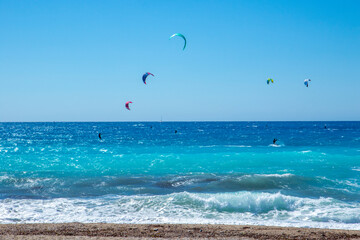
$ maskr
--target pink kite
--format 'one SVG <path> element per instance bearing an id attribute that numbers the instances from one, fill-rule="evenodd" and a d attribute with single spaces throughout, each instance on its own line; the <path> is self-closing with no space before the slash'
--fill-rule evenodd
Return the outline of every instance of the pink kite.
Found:
<path id="1" fill-rule="evenodd" d="M 125 107 L 129 110 L 130 110 L 129 105 L 129 104 L 133 102 L 129 101 L 125 103 Z"/>

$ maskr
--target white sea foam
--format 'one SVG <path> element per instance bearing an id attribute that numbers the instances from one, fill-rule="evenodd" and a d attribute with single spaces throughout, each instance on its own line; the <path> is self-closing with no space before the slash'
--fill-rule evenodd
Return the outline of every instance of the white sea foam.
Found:
<path id="1" fill-rule="evenodd" d="M 206 145 L 202 146 L 199 146 L 199 148 L 209 148 L 216 147 L 216 145 Z"/>
<path id="2" fill-rule="evenodd" d="M 256 176 L 271 177 L 281 177 L 279 178 L 284 177 L 291 177 L 296 175 L 289 173 L 285 173 L 283 174 L 257 174 L 253 175 Z"/>
<path id="3" fill-rule="evenodd" d="M 270 147 L 281 147 L 285 145 L 272 144 L 267 145 Z"/>
<path id="4" fill-rule="evenodd" d="M 7 149 L 1 148 L 0 147 L 0 152 L 4 152 L 7 153 L 9 151 Z"/>
<path id="5" fill-rule="evenodd" d="M 286 173 L 282 174 L 255 174 L 251 175 L 247 174 L 239 177 L 238 179 L 240 180 L 248 178 L 260 177 L 263 178 L 286 178 L 296 176 L 293 174 L 289 173 Z"/>
<path id="6" fill-rule="evenodd" d="M 229 147 L 240 148 L 249 148 L 253 146 L 248 145 L 225 145 L 225 147 Z"/>
<path id="7" fill-rule="evenodd" d="M 23 199 L 5 199 L 0 201 L 0 223 L 38 223 L 47 222 L 51 223 L 68 222 L 97 222 L 120 223 L 178 223 L 243 224 L 285 226 L 329 228 L 348 229 L 360 230 L 360 203 L 351 204 L 329 198 L 322 198 L 314 199 L 289 196 L 278 193 L 264 193 L 244 192 L 211 194 L 182 192 L 165 195 L 146 196 L 142 195 L 128 196 L 118 196 L 112 195 L 96 198 L 58 198 L 45 200 Z"/>
<path id="8" fill-rule="evenodd" d="M 3 181 L 9 180 L 10 178 L 11 177 L 7 175 L 4 175 L 0 176 L 0 183 Z"/>
<path id="9" fill-rule="evenodd" d="M 346 185 L 348 185 L 356 188 L 360 188 L 360 184 L 358 183 L 356 179 L 348 179 L 350 180 L 346 180 L 344 181 Z"/>

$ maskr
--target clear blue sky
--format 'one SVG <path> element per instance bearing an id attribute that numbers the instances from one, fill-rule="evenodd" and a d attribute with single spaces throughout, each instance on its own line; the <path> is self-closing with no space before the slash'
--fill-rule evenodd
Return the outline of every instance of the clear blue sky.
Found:
<path id="1" fill-rule="evenodd" d="M 360 1 L 291 1 L 287 0 L 281 1 L 158 1 L 109 1 L 22 1 L 0 0 L 0 121 L 159 121 L 161 117 L 166 121 L 188 121 L 197 120 L 224 121 L 279 120 L 360 120 Z M 168 40 L 169 36 L 178 32 L 184 34 L 188 40 L 187 48 L 182 52 L 183 41 L 179 38 Z M 156 76 L 148 79 L 148 85 L 142 84 L 141 75 L 148 70 Z M 129 100 L 134 101 L 131 112 L 125 109 L 124 103 Z M 312 78 L 311 86 L 307 89 L 303 83 L 304 78 Z M 269 87 L 266 83 L 267 77 L 272 77 L 276 82 Z"/>

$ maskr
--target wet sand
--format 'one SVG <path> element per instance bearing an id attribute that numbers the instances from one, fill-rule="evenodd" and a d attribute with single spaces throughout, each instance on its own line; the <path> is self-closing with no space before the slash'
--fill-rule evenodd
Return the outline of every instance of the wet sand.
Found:
<path id="1" fill-rule="evenodd" d="M 302 228 L 278 227 L 256 226 L 222 225 L 173 224 L 113 224 L 97 223 L 93 224 L 73 223 L 66 223 L 62 224 L 0 224 L 0 239 L 5 240 L 12 239 L 16 240 L 20 239 L 33 240 L 38 239 L 49 240 L 47 239 L 64 240 L 96 240 L 131 239 L 152 239 L 156 238 L 169 239 L 241 239 L 245 240 L 260 239 L 356 239 L 360 239 L 360 231 Z"/>

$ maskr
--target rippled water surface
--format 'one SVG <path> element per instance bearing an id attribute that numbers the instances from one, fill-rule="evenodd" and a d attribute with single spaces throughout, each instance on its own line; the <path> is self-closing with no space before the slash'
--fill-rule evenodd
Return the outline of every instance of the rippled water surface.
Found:
<path id="1" fill-rule="evenodd" d="M 67 222 L 162 223 L 209 223 L 323 227 L 327 228 L 360 229 L 360 122 L 178 122 L 132 123 L 0 123 L 0 223 Z M 279 139 L 276 146 L 271 142 L 274 138 Z M 97 137 L 101 131 L 102 141 Z"/>

